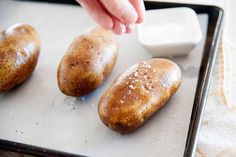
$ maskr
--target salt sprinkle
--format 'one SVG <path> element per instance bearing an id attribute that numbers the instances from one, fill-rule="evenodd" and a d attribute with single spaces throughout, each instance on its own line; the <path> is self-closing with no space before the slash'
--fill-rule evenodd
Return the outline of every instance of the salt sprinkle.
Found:
<path id="1" fill-rule="evenodd" d="M 127 94 L 131 94 L 131 90 L 129 90 Z"/>
<path id="2" fill-rule="evenodd" d="M 130 85 L 128 86 L 132 89 L 134 89 L 136 88 L 132 85 Z"/>
<path id="3" fill-rule="evenodd" d="M 80 97 L 79 100 L 81 101 L 83 101 L 87 98 L 83 97 Z"/>
<path id="4" fill-rule="evenodd" d="M 150 68 L 151 68 L 151 65 L 146 62 L 143 62 L 145 67 Z"/>

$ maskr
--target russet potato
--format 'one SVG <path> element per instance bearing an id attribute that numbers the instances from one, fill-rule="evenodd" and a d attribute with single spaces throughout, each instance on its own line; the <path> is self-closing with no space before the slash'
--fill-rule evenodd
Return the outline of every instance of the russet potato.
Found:
<path id="1" fill-rule="evenodd" d="M 17 24 L 12 26 L 1 32 L 0 37 L 0 92 L 6 92 L 25 81 L 31 75 L 34 70 L 37 63 L 40 50 L 40 40 L 38 35 L 36 31 L 32 26 L 25 24 Z"/>
<path id="2" fill-rule="evenodd" d="M 111 85 L 101 98 L 98 107 L 98 112 L 100 117 L 104 124 L 113 130 L 122 133 L 128 133 L 133 131 L 139 127 L 157 111 L 163 106 L 164 106 L 170 97 L 176 92 L 180 85 L 182 76 L 180 68 L 173 62 L 169 60 L 157 58 L 138 63 L 130 68 L 116 79 Z"/>
<path id="3" fill-rule="evenodd" d="M 65 94 L 71 96 L 83 96 L 88 94 L 93 91 L 101 85 L 111 72 L 116 62 L 117 58 L 118 48 L 118 44 L 115 38 L 111 32 L 103 29 L 99 27 L 96 27 L 91 29 L 87 32 L 81 35 L 74 39 L 68 50 L 62 59 L 59 66 L 57 76 L 58 81 L 58 85 L 61 91 Z"/>

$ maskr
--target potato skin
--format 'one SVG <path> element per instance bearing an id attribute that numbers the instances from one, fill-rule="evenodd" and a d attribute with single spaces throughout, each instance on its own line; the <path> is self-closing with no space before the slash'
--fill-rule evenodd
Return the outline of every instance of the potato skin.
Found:
<path id="1" fill-rule="evenodd" d="M 116 62 L 117 58 L 118 48 L 118 44 L 115 38 L 111 32 L 103 29 L 99 27 L 96 27 L 91 29 L 87 32 L 74 39 L 67 52 L 62 59 L 59 66 L 57 76 L 58 81 L 58 85 L 61 91 L 65 94 L 71 96 L 84 96 L 95 90 L 95 89 L 101 85 L 111 72 Z"/>
<path id="2" fill-rule="evenodd" d="M 38 34 L 32 26 L 24 24 L 17 24 L 8 28 L 0 34 L 0 92 L 6 92 L 25 81 L 31 75 L 34 70 L 37 63 L 38 58 L 40 51 L 40 40 Z"/>
<path id="3" fill-rule="evenodd" d="M 108 89 L 101 98 L 98 107 L 98 112 L 100 117 L 104 124 L 113 130 L 122 133 L 128 133 L 133 131 L 140 126 L 166 103 L 169 98 L 176 92 L 180 85 L 181 81 L 182 74 L 180 68 L 173 62 L 169 60 L 157 58 L 141 62 L 133 66 L 117 78 Z"/>

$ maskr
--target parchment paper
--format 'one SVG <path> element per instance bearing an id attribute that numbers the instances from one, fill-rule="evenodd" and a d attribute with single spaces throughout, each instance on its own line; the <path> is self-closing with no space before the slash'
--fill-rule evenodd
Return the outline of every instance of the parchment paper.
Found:
<path id="1" fill-rule="evenodd" d="M 166 106 L 158 112 L 148 121 L 143 126 L 133 133 L 125 135 L 121 135 L 110 130 L 100 121 L 97 110 L 97 105 L 101 95 L 118 75 L 137 62 L 150 58 L 150 56 L 141 46 L 138 41 L 137 32 L 131 34 L 118 37 L 120 45 L 120 49 L 118 61 L 111 75 L 105 83 L 98 89 L 87 97 L 77 98 L 67 97 L 60 92 L 57 85 L 56 74 L 58 65 L 62 57 L 70 44 L 75 37 L 85 31 L 94 24 L 83 9 L 76 6 L 44 3 L 26 2 L 10 1 L 0 1 L 0 29 L 2 30 L 13 24 L 18 22 L 27 23 L 35 27 L 41 38 L 42 48 L 38 64 L 34 73 L 31 78 L 18 88 L 8 93 L 0 95 L 0 139 L 4 139 L 68 152 L 92 156 L 162 156 L 169 157 L 173 156 L 178 157 L 183 155 L 193 103 L 205 38 L 208 18 L 207 15 L 198 15 L 204 37 L 201 44 L 199 44 L 188 56 L 171 58 L 181 66 L 184 75 L 181 86 L 177 93 L 173 96 Z"/>

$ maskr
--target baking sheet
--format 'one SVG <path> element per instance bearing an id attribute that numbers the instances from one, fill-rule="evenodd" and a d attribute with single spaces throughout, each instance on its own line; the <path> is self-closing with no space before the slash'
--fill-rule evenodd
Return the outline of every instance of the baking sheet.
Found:
<path id="1" fill-rule="evenodd" d="M 0 1 L 0 30 L 17 22 L 27 23 L 33 25 L 38 31 L 41 38 L 42 48 L 38 64 L 32 77 L 20 87 L 9 93 L 0 95 L 0 139 L 13 141 L 74 153 L 92 156 L 125 156 L 174 156 L 183 156 L 192 108 L 197 82 L 197 78 L 199 70 L 203 49 L 206 33 L 208 17 L 205 13 L 198 16 L 201 25 L 204 38 L 201 43 L 191 52 L 189 56 L 173 58 L 171 58 L 181 66 L 184 74 L 182 84 L 179 90 L 172 98 L 167 105 L 135 132 L 131 134 L 123 135 L 116 133 L 105 127 L 99 118 L 97 111 L 97 104 L 101 95 L 111 83 L 112 80 L 129 67 L 140 61 L 151 58 L 139 44 L 136 32 L 131 34 L 118 37 L 120 45 L 120 51 L 117 63 L 111 75 L 105 83 L 97 90 L 87 97 L 79 98 L 67 97 L 60 92 L 57 86 L 56 74 L 58 65 L 61 58 L 74 38 L 95 24 L 90 19 L 84 10 L 75 6 L 54 4 L 27 2 L 5 1 Z"/>

